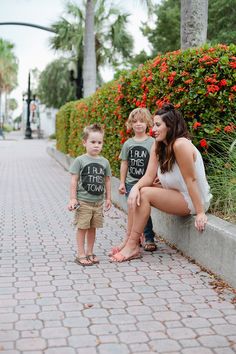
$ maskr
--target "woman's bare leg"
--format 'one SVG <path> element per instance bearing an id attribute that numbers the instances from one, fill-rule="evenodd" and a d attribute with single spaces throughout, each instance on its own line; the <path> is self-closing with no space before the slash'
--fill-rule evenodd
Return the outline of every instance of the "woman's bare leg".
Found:
<path id="1" fill-rule="evenodd" d="M 139 246 L 139 238 L 143 231 L 148 219 L 150 212 L 152 206 L 164 212 L 175 215 L 184 216 L 189 214 L 189 210 L 186 202 L 184 198 L 180 192 L 173 190 L 169 190 L 161 188 L 147 187 L 141 188 L 141 201 L 140 206 L 135 208 L 133 212 L 133 224 L 130 236 L 125 246 L 122 250 L 122 256 L 129 257 L 138 252 Z"/>
<path id="2" fill-rule="evenodd" d="M 125 235 L 121 243 L 117 246 L 113 247 L 110 253 L 108 254 L 111 255 L 111 256 L 121 251 L 125 246 L 128 240 L 129 236 L 131 232 L 133 221 L 133 209 L 132 211 L 129 207 L 128 209 L 128 217 L 127 230 Z"/>

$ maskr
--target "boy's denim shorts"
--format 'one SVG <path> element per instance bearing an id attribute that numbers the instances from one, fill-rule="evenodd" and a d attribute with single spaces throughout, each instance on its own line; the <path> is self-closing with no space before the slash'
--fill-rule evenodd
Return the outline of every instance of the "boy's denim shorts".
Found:
<path id="1" fill-rule="evenodd" d="M 74 224 L 78 229 L 100 228 L 104 227 L 103 226 L 103 202 L 99 201 L 100 202 L 89 202 L 81 201 L 79 202 L 80 206 L 79 209 L 75 211 Z"/>

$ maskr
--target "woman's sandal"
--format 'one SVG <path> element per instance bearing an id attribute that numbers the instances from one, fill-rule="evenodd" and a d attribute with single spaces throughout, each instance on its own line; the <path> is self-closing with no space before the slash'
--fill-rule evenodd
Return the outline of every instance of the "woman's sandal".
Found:
<path id="1" fill-rule="evenodd" d="M 79 257 L 77 256 L 74 261 L 76 263 L 82 266 L 92 266 L 93 264 L 93 263 L 87 256 Z M 83 262 L 83 260 L 85 260 L 88 262 Z"/>
<path id="2" fill-rule="evenodd" d="M 145 242 L 144 246 L 144 250 L 149 252 L 153 252 L 157 250 L 157 246 L 156 246 L 155 242 Z"/>
<path id="3" fill-rule="evenodd" d="M 111 257 L 110 258 L 110 262 L 116 263 L 120 263 L 136 259 L 140 259 L 142 257 L 140 253 L 141 252 L 136 252 L 134 255 L 127 257 L 123 255 L 119 252 L 120 253 L 117 253 Z"/>
<path id="4" fill-rule="evenodd" d="M 93 264 L 99 264 L 100 261 L 98 259 L 95 254 L 89 254 L 91 255 L 87 255 L 87 259 L 91 261 Z"/>

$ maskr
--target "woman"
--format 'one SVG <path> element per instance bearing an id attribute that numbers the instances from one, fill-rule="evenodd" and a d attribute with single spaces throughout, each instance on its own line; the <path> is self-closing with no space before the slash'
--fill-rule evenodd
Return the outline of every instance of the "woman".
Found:
<path id="1" fill-rule="evenodd" d="M 127 242 L 123 249 L 109 258 L 113 262 L 123 262 L 140 257 L 139 240 L 149 216 L 152 206 L 164 212 L 175 215 L 184 216 L 191 214 L 196 214 L 195 227 L 200 232 L 204 231 L 207 221 L 206 211 L 208 210 L 212 196 L 209 191 L 209 186 L 206 179 L 205 171 L 203 161 L 200 153 L 190 140 L 186 125 L 181 113 L 171 104 L 167 104 L 155 113 L 153 120 L 153 131 L 156 141 L 153 145 L 148 167 L 144 176 L 135 184 L 130 193 L 128 202 L 130 207 L 134 209 L 134 215 L 133 226 Z M 161 184 L 159 188 L 152 185 L 157 175 Z"/>

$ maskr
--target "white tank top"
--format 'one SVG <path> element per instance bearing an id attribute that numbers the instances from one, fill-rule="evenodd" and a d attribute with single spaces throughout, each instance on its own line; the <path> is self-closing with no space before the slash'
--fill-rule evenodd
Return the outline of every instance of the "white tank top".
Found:
<path id="1" fill-rule="evenodd" d="M 186 201 L 191 214 L 196 214 L 196 212 L 191 199 L 189 195 L 187 187 L 180 170 L 176 161 L 172 167 L 172 171 L 161 173 L 160 167 L 158 167 L 158 176 L 162 186 L 166 189 L 172 189 L 180 191 L 184 197 Z M 205 170 L 203 160 L 201 155 L 197 148 L 193 145 L 196 152 L 195 168 L 196 170 L 196 178 L 200 195 L 205 212 L 208 210 L 212 196 L 210 192 L 210 188 L 206 178 Z"/>

